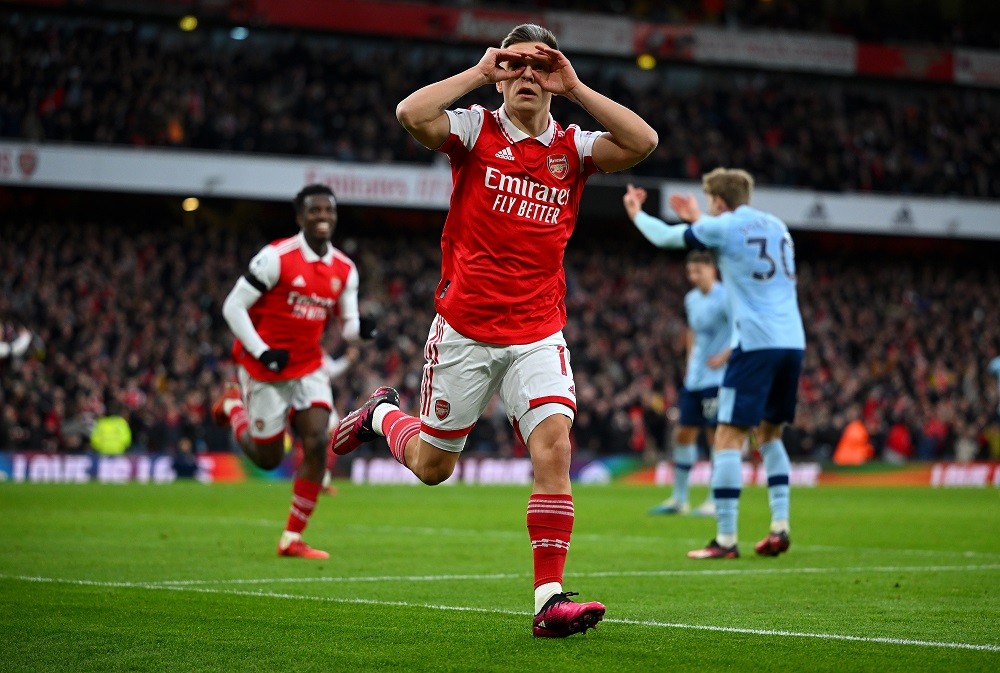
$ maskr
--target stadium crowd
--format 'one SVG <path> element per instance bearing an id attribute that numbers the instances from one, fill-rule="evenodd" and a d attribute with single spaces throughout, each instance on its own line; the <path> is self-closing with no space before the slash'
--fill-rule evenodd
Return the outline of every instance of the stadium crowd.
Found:
<path id="1" fill-rule="evenodd" d="M 211 425 L 210 401 L 234 374 L 229 352 L 231 337 L 220 315 L 221 300 L 266 237 L 258 230 L 233 231 L 211 226 L 154 228 L 134 222 L 62 223 L 0 222 L 0 267 L 10 271 L 0 277 L 0 338 L 7 342 L 26 325 L 37 337 L 26 355 L 0 360 L 0 449 L 74 452 L 88 449 L 88 433 L 99 416 L 120 415 L 131 425 L 134 450 L 183 452 L 230 449 L 229 434 Z M 809 339 L 797 422 L 786 438 L 790 453 L 797 458 L 828 459 L 848 422 L 862 419 L 880 456 L 902 460 L 976 456 L 1000 459 L 1000 430 L 995 421 L 997 387 L 984 369 L 1000 339 L 1000 316 L 983 308 L 1000 305 L 1000 271 L 987 265 L 951 263 L 933 266 L 889 257 L 866 258 L 826 254 L 800 257 L 800 298 Z M 652 251 L 624 223 L 621 240 L 582 237 L 570 244 L 567 260 L 569 322 L 566 329 L 580 402 L 573 436 L 578 454 L 649 454 L 666 448 L 684 364 L 683 294 L 688 290 L 681 256 Z M 353 408 L 383 382 L 399 388 L 405 408 L 415 408 L 440 256 L 434 237 L 409 235 L 400 237 L 348 239 L 339 243 L 360 265 L 362 311 L 379 316 L 380 335 L 343 379 L 334 383 L 336 406 L 342 410 Z M 470 437 L 469 451 L 506 455 L 519 453 L 501 408 L 494 403 Z M 326 348 L 335 354 L 343 348 L 333 329 Z"/>
<path id="2" fill-rule="evenodd" d="M 442 159 L 414 143 L 394 118 L 394 103 L 410 92 L 414 82 L 432 82 L 479 60 L 481 48 L 298 34 L 280 30 L 255 31 L 246 41 L 232 41 L 222 29 L 184 33 L 170 24 L 10 14 L 1 19 L 0 44 L 0 138 L 174 147 L 317 156 L 348 162 L 428 162 Z M 753 173 L 761 185 L 801 186 L 815 189 L 994 198 L 1000 196 L 1000 94 L 991 90 L 707 68 L 675 64 L 643 72 L 630 62 L 573 55 L 582 80 L 639 112 L 660 134 L 659 148 L 634 171 L 663 178 L 697 179 L 708 166 L 737 164 Z M 588 128 L 595 124 L 577 106 L 557 99 L 555 116 Z"/>
<path id="3" fill-rule="evenodd" d="M 594 12 L 658 22 L 720 26 L 728 28 L 800 31 L 827 34 L 849 35 L 863 41 L 878 42 L 906 42 L 940 45 L 962 45 L 995 48 L 1000 39 L 995 22 L 987 20 L 989 11 L 970 0 L 951 4 L 946 8 L 934 2 L 802 2 L 795 0 L 675 0 L 669 3 L 644 0 L 504 0 L 503 5 L 527 11 L 549 10 Z M 468 0 L 450 0 L 449 4 L 491 6 L 484 2 L 472 3 Z"/>

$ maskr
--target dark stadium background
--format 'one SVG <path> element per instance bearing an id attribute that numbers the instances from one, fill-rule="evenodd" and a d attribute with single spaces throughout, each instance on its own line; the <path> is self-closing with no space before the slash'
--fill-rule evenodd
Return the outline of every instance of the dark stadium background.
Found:
<path id="1" fill-rule="evenodd" d="M 657 118 L 662 146 L 630 175 L 596 179 L 584 195 L 580 221 L 568 253 L 570 340 L 582 403 L 574 434 L 578 455 L 625 454 L 651 460 L 669 448 L 670 409 L 683 371 L 681 298 L 687 289 L 680 255 L 652 250 L 631 227 L 621 208 L 622 185 L 630 179 L 653 188 L 661 179 L 688 180 L 717 163 L 747 166 L 762 186 L 978 200 L 993 208 L 993 225 L 1000 231 L 1000 89 L 994 84 L 966 85 L 909 72 L 847 77 L 661 58 L 655 71 L 695 77 L 715 88 L 678 100 L 669 125 L 656 89 L 628 97 L 628 72 L 639 72 L 632 59 L 570 54 L 581 73 L 626 73 L 606 81 L 624 101 Z M 199 195 L 200 209 L 185 213 L 178 195 L 31 188 L 0 184 L 0 324 L 8 342 L 21 324 L 40 336 L 26 359 L 0 361 L 0 450 L 59 453 L 87 452 L 86 423 L 101 414 L 121 413 L 131 425 L 135 452 L 230 451 L 229 437 L 211 426 L 207 408 L 232 370 L 225 357 L 230 341 L 218 305 L 251 255 L 267 241 L 296 231 L 289 202 Z M 267 2 L 8 2 L 0 3 L 0 140 L 88 146 L 138 144 L 262 155 L 342 154 L 368 158 L 363 163 L 432 162 L 434 155 L 414 147 L 389 117 L 398 97 L 446 72 L 473 64 L 483 47 L 289 28 L 260 20 Z M 1000 351 L 1000 234 L 982 238 L 834 233 L 795 227 L 795 236 L 809 346 L 799 420 L 786 439 L 794 460 L 829 461 L 846 423 L 863 417 L 878 455 L 912 460 L 955 460 L 960 444 L 964 459 L 1000 460 L 996 381 L 984 369 Z M 307 131 L 265 136 L 299 105 L 269 121 L 261 109 L 234 140 L 190 132 L 177 139 L 163 120 L 141 114 L 157 100 L 114 100 L 131 109 L 126 127 L 108 128 L 59 111 L 64 102 L 51 97 L 80 62 L 40 63 L 54 32 L 63 46 L 103 25 L 160 35 L 150 42 L 195 44 L 193 62 L 213 63 L 215 49 L 235 25 L 282 43 L 300 35 L 315 45 L 333 39 L 360 49 L 357 63 L 340 64 L 366 72 L 365 77 L 329 79 L 323 105 L 371 86 L 370 54 L 418 52 L 449 59 L 423 68 L 419 82 L 393 70 L 376 130 L 362 128 L 368 106 L 344 103 L 339 127 L 320 124 L 318 140 Z M 396 385 L 412 405 L 431 305 L 443 211 L 341 205 L 336 241 L 360 263 L 363 306 L 379 313 L 382 336 L 335 387 L 338 408 L 348 410 L 383 380 Z M 671 4 L 619 2 L 506 2 L 509 10 L 611 12 L 641 21 L 799 31 L 805 34 L 851 36 L 865 44 L 948 50 L 1000 48 L 1000 8 L 982 2 L 680 2 Z M 485 416 L 470 441 L 478 454 L 506 456 L 522 454 L 501 416 Z M 150 249 L 161 275 L 137 282 L 129 273 L 86 262 L 89 254 L 111 246 L 101 263 L 129 262 L 129 238 Z M 833 128 L 879 135 L 889 123 L 888 144 L 875 143 L 848 162 Z M 273 48 L 269 84 L 309 59 L 309 50 Z M 781 115 L 786 163 L 746 147 L 764 145 L 773 114 Z M 741 115 L 733 87 L 756 81 L 762 92 Z M 196 31 L 179 38 L 178 21 L 189 12 L 201 20 Z M 842 106 L 827 125 L 826 91 L 840 91 Z M 874 163 L 895 156 L 904 158 L 897 173 L 872 171 Z M 563 104 L 554 116 L 587 125 L 579 112 Z M 158 91 L 170 91 L 171 70 L 159 73 Z M 133 362 L 114 353 L 126 341 L 137 356 Z M 442 2 L 434 7 L 474 9 L 478 3 Z M 650 212 L 659 212 L 662 193 L 654 187 Z M 100 97 L 116 96 L 114 81 L 100 89 Z M 705 162 L 692 172 L 691 156 Z M 343 350 L 334 336 L 327 348 Z M 380 446 L 365 453 L 387 456 Z"/>

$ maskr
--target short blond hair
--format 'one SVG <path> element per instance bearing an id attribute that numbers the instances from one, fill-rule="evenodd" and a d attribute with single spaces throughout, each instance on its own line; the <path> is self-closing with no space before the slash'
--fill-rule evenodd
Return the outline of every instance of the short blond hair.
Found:
<path id="1" fill-rule="evenodd" d="M 703 175 L 702 183 L 704 192 L 709 196 L 719 196 L 729 208 L 734 209 L 741 205 L 747 205 L 750 201 L 750 197 L 754 184 L 753 178 L 747 171 L 740 169 L 730 169 L 719 167 Z"/>
<path id="2" fill-rule="evenodd" d="M 716 266 L 716 261 L 715 256 L 712 251 L 705 249 L 696 249 L 689 252 L 686 258 L 686 264 L 698 263 Z"/>

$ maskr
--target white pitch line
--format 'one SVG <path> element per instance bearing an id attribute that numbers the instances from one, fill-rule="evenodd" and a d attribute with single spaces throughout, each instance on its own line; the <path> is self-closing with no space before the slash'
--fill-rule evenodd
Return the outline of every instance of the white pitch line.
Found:
<path id="1" fill-rule="evenodd" d="M 797 550 L 804 550 L 826 552 L 860 552 L 868 554 L 875 553 L 890 553 L 900 555 L 929 556 L 953 556 L 965 558 L 985 557 L 990 558 L 1000 558 L 1000 553 L 986 552 L 967 550 L 935 550 L 913 549 L 900 549 L 822 545 L 796 545 Z"/>
<path id="2" fill-rule="evenodd" d="M 334 576 L 279 578 L 246 579 L 202 580 L 170 580 L 142 583 L 149 586 L 187 586 L 229 584 L 238 585 L 284 583 L 352 583 L 407 582 L 462 581 L 482 581 L 508 579 L 516 579 L 530 576 L 526 574 L 498 574 L 461 575 L 457 574 L 452 575 L 400 576 L 358 576 L 354 577 Z"/>
<path id="3" fill-rule="evenodd" d="M 963 649 L 994 652 L 1000 652 L 1000 645 L 986 644 L 960 643 L 943 641 L 929 641 L 901 638 L 853 636 L 844 634 L 814 633 L 764 629 L 756 629 L 707 625 L 697 625 L 641 620 L 615 619 L 606 619 L 605 622 L 654 627 L 699 630 L 767 636 L 813 638 L 817 639 L 838 640 L 870 643 Z"/>
<path id="4" fill-rule="evenodd" d="M 513 616 L 532 616 L 532 612 L 486 608 L 392 601 L 357 598 L 342 598 L 313 596 L 261 591 L 230 590 L 119 582 L 106 582 L 26 576 L 0 575 L 0 578 L 29 582 L 52 583 L 119 588 L 131 588 L 266 598 L 333 603 L 415 608 L 442 611 L 508 615 Z M 664 622 L 652 620 L 638 620 L 611 618 L 605 619 L 603 623 L 659 628 L 683 629 L 745 634 L 762 636 L 807 638 L 894 645 L 903 645 L 994 652 L 1000 652 L 1000 645 L 941 641 L 928 641 L 904 638 L 855 636 L 847 634 L 817 633 Z"/>
<path id="5" fill-rule="evenodd" d="M 982 571 L 1000 570 L 1000 564 L 978 565 L 926 566 L 881 566 L 778 568 L 739 568 L 687 570 L 610 571 L 566 573 L 566 578 L 682 577 L 703 576 L 780 575 L 850 573 L 880 573 Z M 529 573 L 493 573 L 489 574 L 470 574 L 359 576 L 334 576 L 199 580 L 163 580 L 144 582 L 143 586 L 174 586 L 275 584 L 292 583 L 367 583 L 392 582 L 478 581 L 503 580 L 530 577 Z"/>

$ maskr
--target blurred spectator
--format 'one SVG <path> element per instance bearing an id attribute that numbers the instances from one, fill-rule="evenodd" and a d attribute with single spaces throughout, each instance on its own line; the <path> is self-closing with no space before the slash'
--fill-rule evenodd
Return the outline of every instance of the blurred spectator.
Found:
<path id="1" fill-rule="evenodd" d="M 874 455 L 874 450 L 870 441 L 869 435 L 864 423 L 860 418 L 856 418 L 846 426 L 833 456 L 833 462 L 839 465 L 861 465 L 872 459 Z"/>
<path id="2" fill-rule="evenodd" d="M 90 443 L 92 448 L 99 453 L 106 455 L 119 455 L 125 452 L 132 444 L 132 435 L 131 430 L 126 419 L 119 415 L 115 414 L 97 419 L 90 437 Z"/>
<path id="3" fill-rule="evenodd" d="M 889 427 L 885 449 L 883 456 L 886 461 L 892 463 L 902 463 L 908 461 L 913 454 L 913 439 L 909 425 L 904 420 L 899 419 Z"/>
<path id="4" fill-rule="evenodd" d="M 19 358 L 27 352 L 32 340 L 32 335 L 28 330 L 23 327 L 17 330 L 16 335 L 10 342 L 0 340 L 0 359 L 9 358 Z M 0 328 L 0 338 L 4 337 Z"/>
<path id="5" fill-rule="evenodd" d="M 194 454 L 192 442 L 185 437 L 179 443 L 173 459 L 172 465 L 178 479 L 193 479 L 197 477 L 198 469 L 197 457 Z"/>
<path id="6" fill-rule="evenodd" d="M 995 388 L 994 386 L 995 399 L 998 400 L 998 404 L 996 416 L 998 421 L 1000 421 L 1000 355 L 996 355 L 987 365 L 987 372 L 995 377 L 996 383 Z M 1000 353 L 1000 347 L 994 350 Z"/>
<path id="7" fill-rule="evenodd" d="M 995 461 L 1000 460 L 1000 426 L 997 422 L 993 421 L 985 429 L 982 434 L 982 440 L 985 444 L 987 449 L 985 459 Z"/>
<path id="8" fill-rule="evenodd" d="M 979 451 L 974 432 L 970 423 L 964 422 L 960 422 L 955 432 L 957 438 L 955 442 L 955 460 L 962 462 L 969 462 L 975 460 Z"/>

